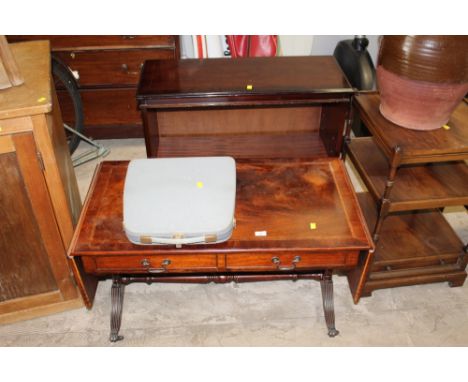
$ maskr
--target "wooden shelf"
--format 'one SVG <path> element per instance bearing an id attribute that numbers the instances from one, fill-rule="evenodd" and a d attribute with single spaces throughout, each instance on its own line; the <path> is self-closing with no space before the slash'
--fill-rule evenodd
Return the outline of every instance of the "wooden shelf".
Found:
<path id="1" fill-rule="evenodd" d="M 228 155 L 238 158 L 269 158 L 286 157 L 299 158 L 326 157 L 327 153 L 323 144 L 317 132 L 306 132 L 302 133 L 274 134 L 257 134 L 209 136 L 163 136 L 159 138 L 158 157 L 198 156 L 208 155 Z"/>
<path id="2" fill-rule="evenodd" d="M 357 95 L 354 100 L 354 104 L 362 120 L 376 140 L 377 145 L 381 148 L 387 158 L 391 158 L 396 147 L 400 147 L 401 153 L 400 164 L 423 163 L 458 160 L 468 159 L 468 131 L 467 127 L 468 109 L 468 104 L 462 101 L 452 114 L 448 123 L 449 129 L 438 129 L 430 131 L 417 131 L 403 128 L 389 121 L 382 116 L 379 110 L 380 101 L 379 94 L 369 94 Z"/>
<path id="3" fill-rule="evenodd" d="M 458 257 L 463 249 L 463 244 L 460 239 L 443 216 L 438 210 L 423 210 L 421 211 L 401 212 L 390 215 L 385 219 L 376 247 L 373 269 L 379 270 L 389 266 L 396 268 L 413 263 L 417 266 L 423 265 L 440 264 L 440 260 L 447 262 Z M 371 196 L 367 193 L 358 193 L 358 199 L 366 219 L 368 226 L 371 230 L 375 224 L 377 216 L 377 210 Z M 436 263 L 429 259 L 435 257 Z"/>
<path id="4" fill-rule="evenodd" d="M 400 167 L 395 178 L 395 182 L 390 194 L 390 203 L 389 212 L 404 211 L 420 209 L 436 208 L 453 205 L 468 205 L 468 167 L 464 161 L 456 161 L 454 162 L 442 162 L 418 165 L 409 165 Z M 389 172 L 389 163 L 383 154 L 376 145 L 372 137 L 354 138 L 348 145 L 348 152 L 352 161 L 375 200 L 380 200 L 383 195 Z"/>

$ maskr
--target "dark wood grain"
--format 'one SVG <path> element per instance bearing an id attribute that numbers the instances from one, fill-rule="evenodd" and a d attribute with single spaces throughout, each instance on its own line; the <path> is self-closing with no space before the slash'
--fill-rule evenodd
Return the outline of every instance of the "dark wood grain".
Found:
<path id="1" fill-rule="evenodd" d="M 439 210 L 425 210 L 393 214 L 387 217 L 380 233 L 376 247 L 372 264 L 363 289 L 363 295 L 369 295 L 373 290 L 377 289 L 416 284 L 445 281 L 462 283 L 467 275 L 465 271 L 466 262 L 463 250 L 463 244 Z M 375 225 L 377 214 L 375 203 L 367 193 L 359 193 L 358 198 L 369 227 Z"/>
<path id="2" fill-rule="evenodd" d="M 247 162 L 238 164 L 237 175 L 236 228 L 230 240 L 224 243 L 213 245 L 186 246 L 177 250 L 178 255 L 190 253 L 196 249 L 196 253 L 227 253 L 256 249 L 264 251 L 274 250 L 279 252 L 300 251 L 326 251 L 344 249 L 348 251 L 358 251 L 369 246 L 369 239 L 358 208 L 355 201 L 355 196 L 341 162 L 337 160 L 315 160 L 308 165 L 303 162 L 277 162 L 258 164 Z M 130 243 L 124 233 L 122 223 L 122 195 L 127 162 L 105 162 L 100 169 L 94 188 L 90 191 L 91 199 L 85 208 L 80 229 L 71 250 L 72 255 L 137 254 L 174 254 L 174 248 L 166 246 L 140 246 Z M 268 237 L 255 237 L 255 231 L 268 231 Z M 317 229 L 311 230 L 310 222 L 316 223 Z"/>
<path id="3" fill-rule="evenodd" d="M 138 138 L 144 137 L 141 117 L 136 105 L 135 93 L 135 89 L 127 88 L 121 89 L 97 89 L 93 90 L 85 89 L 80 90 L 80 92 L 83 103 L 85 134 L 94 138 L 102 139 L 121 138 Z M 62 91 L 58 91 L 58 95 L 64 121 L 73 121 L 73 106 L 69 97 Z"/>
<path id="4" fill-rule="evenodd" d="M 2 228 L 0 232 L 0 273 L 1 277 L 0 290 L 0 302 L 47 292 L 57 290 L 57 286 L 48 259 L 46 249 L 43 244 L 39 227 L 31 204 L 15 152 L 14 153 L 0 154 L 0 177 L 2 181 L 2 187 L 0 187 L 0 219 L 2 223 Z M 12 204 L 16 208 L 11 208 Z"/>
<path id="5" fill-rule="evenodd" d="M 145 49 L 93 51 L 69 52 L 55 52 L 55 55 L 61 59 L 70 69 L 78 72 L 80 77 L 78 81 L 78 86 L 84 88 L 126 86 L 135 88 L 140 74 L 140 70 L 145 60 L 156 59 L 174 59 L 174 49 L 149 49 Z"/>
<path id="6" fill-rule="evenodd" d="M 158 116 L 152 119 L 154 126 L 145 126 L 148 157 L 157 152 L 159 156 L 191 155 L 232 155 L 239 158 L 278 157 L 288 158 L 328 156 L 339 156 L 342 146 L 343 132 L 346 124 L 352 90 L 332 57 L 276 57 L 272 58 L 251 58 L 240 60 L 212 59 L 208 60 L 182 60 L 170 62 L 159 60 L 146 61 L 137 92 L 138 105 L 145 113 L 147 121 L 152 112 Z M 156 142 L 147 142 L 155 137 L 155 128 L 159 131 L 159 148 Z M 304 132 L 314 132 L 324 144 L 317 144 L 318 140 Z M 232 142 L 233 150 L 228 150 Z"/>
<path id="7" fill-rule="evenodd" d="M 335 104 L 324 104 L 322 107 L 322 112 L 320 120 L 320 136 L 324 144 L 328 156 L 339 156 L 342 150 L 344 134 L 348 122 L 349 112 L 349 103 L 337 103 Z"/>
<path id="8" fill-rule="evenodd" d="M 349 94 L 353 91 L 332 57 L 302 57 L 246 58 L 242 60 L 210 59 L 209 60 L 147 61 L 143 69 L 138 89 L 138 97 L 141 102 L 147 104 L 152 100 L 190 96 L 196 93 L 201 95 L 242 97 L 240 96 L 283 94 L 308 94 L 312 97 L 318 93 L 337 93 L 337 97 L 343 93 Z M 247 85 L 252 85 L 252 90 L 247 90 Z"/>
<path id="9" fill-rule="evenodd" d="M 82 51 L 91 50 L 122 49 L 126 49 L 146 47 L 153 48 L 157 47 L 162 48 L 173 48 L 177 37 L 168 35 L 9 35 L 7 38 L 9 42 L 18 42 L 36 40 L 49 40 L 53 51 L 70 50 Z"/>
<path id="10" fill-rule="evenodd" d="M 462 102 L 453 113 L 448 123 L 449 131 L 442 128 L 431 131 L 416 131 L 403 128 L 390 122 L 379 113 L 379 94 L 362 94 L 355 97 L 354 104 L 361 118 L 374 137 L 376 143 L 382 150 L 387 158 L 391 158 L 396 147 L 401 148 L 401 164 L 437 162 L 438 161 L 459 160 L 468 158 L 468 104 Z"/>
<path id="11" fill-rule="evenodd" d="M 372 270 L 384 270 L 387 265 L 395 269 L 400 269 L 404 267 L 415 267 L 423 265 L 440 265 L 440 261 L 455 262 L 462 252 L 463 244 L 439 210 L 424 210 L 392 214 L 387 217 L 382 229 L 376 248 Z M 369 227 L 375 225 L 377 210 L 371 197 L 366 193 L 359 193 L 358 198 Z"/>
<path id="12" fill-rule="evenodd" d="M 157 150 L 157 157 L 213 156 L 224 155 L 229 155 L 235 158 L 271 158 L 275 157 L 290 158 L 315 158 L 327 156 L 324 146 L 317 133 L 296 133 L 294 134 L 256 134 L 221 136 L 205 136 L 183 137 L 176 136 L 159 138 L 159 144 Z"/>
<path id="13" fill-rule="evenodd" d="M 408 165 L 399 167 L 389 199 L 390 203 L 389 211 L 406 211 L 416 209 L 434 208 L 455 205 L 468 205 L 468 166 L 463 160 L 454 162 L 441 162 L 422 165 Z M 383 196 L 388 176 L 388 161 L 376 145 L 372 137 L 367 138 L 354 138 L 348 146 L 350 156 L 369 190 L 370 190 L 376 201 L 380 200 Z"/>

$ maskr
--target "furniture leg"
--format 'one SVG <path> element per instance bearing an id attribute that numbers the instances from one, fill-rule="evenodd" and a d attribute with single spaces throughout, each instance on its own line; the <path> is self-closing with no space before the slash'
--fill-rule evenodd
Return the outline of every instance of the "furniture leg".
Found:
<path id="1" fill-rule="evenodd" d="M 111 310 L 110 327 L 111 325 L 110 340 L 112 342 L 116 342 L 124 338 L 118 334 L 120 329 L 122 314 L 124 291 L 124 285 L 120 276 L 113 276 L 113 282 L 111 292 Z"/>
<path id="2" fill-rule="evenodd" d="M 328 330 L 328 334 L 330 337 L 334 337 L 340 333 L 335 327 L 335 316 L 334 312 L 333 291 L 332 270 L 328 270 L 324 272 L 321 282 L 320 280 L 322 295 L 323 307 L 325 315 L 325 319 Z"/>

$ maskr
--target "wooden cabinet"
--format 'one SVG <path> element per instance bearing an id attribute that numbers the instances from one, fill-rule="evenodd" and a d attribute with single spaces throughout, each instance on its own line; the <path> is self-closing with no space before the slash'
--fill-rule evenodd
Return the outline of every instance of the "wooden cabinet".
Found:
<path id="1" fill-rule="evenodd" d="M 379 95 L 368 94 L 355 97 L 355 110 L 373 136 L 353 139 L 347 144 L 347 152 L 369 192 L 358 196 L 368 224 L 373 231 L 376 249 L 373 261 L 368 270 L 361 267 L 360 271 L 351 275 L 349 279 L 360 278 L 365 282 L 362 295 L 369 295 L 375 289 L 434 282 L 448 281 L 451 286 L 462 286 L 466 278 L 466 247 L 447 222 L 440 211 L 445 206 L 468 205 L 468 166 L 464 160 L 468 159 L 468 105 L 463 101 L 452 115 L 446 127 L 426 132 L 404 129 L 386 120 L 379 112 Z"/>
<path id="2" fill-rule="evenodd" d="M 0 178 L 2 182 L 0 189 L 0 220 L 1 224 L 0 239 L 0 324 L 83 306 L 69 267 L 66 252 L 73 233 L 74 224 L 80 213 L 81 203 L 54 89 L 51 85 L 49 43 L 43 41 L 11 44 L 12 51 L 25 81 L 23 85 L 0 91 Z"/>
<path id="3" fill-rule="evenodd" d="M 68 66 L 78 77 L 78 83 L 83 103 L 85 133 L 95 138 L 120 138 L 143 137 L 143 133 L 140 114 L 136 104 L 136 88 L 141 68 L 145 60 L 152 59 L 173 59 L 179 57 L 178 37 L 166 35 L 140 36 L 135 35 L 119 36 L 115 35 L 99 36 L 69 36 L 37 35 L 35 36 L 8 36 L 8 41 L 42 40 L 50 40 L 52 53 Z M 64 120 L 72 118 L 72 103 L 64 90 L 59 88 L 57 92 Z"/>

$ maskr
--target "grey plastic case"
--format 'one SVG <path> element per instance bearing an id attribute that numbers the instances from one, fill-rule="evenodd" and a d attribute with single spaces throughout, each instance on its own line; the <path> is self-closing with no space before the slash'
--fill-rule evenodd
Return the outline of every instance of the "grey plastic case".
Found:
<path id="1" fill-rule="evenodd" d="M 234 217 L 236 189 L 236 167 L 234 159 L 230 157 L 192 157 L 190 158 L 172 158 L 138 159 L 130 161 L 125 180 L 123 204 L 123 223 L 126 235 L 132 243 L 147 245 L 173 245 L 217 243 L 229 240 L 235 223 Z"/>

